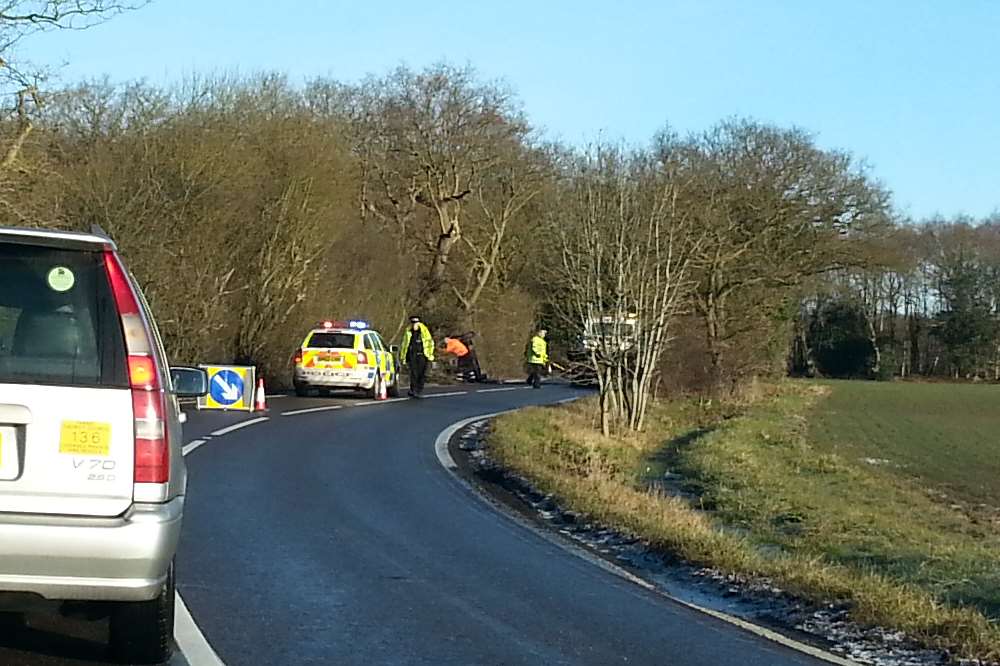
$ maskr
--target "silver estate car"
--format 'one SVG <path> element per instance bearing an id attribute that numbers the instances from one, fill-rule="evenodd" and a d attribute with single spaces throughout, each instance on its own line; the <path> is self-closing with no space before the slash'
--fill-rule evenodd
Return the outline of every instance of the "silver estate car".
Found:
<path id="1" fill-rule="evenodd" d="M 174 607 L 174 557 L 181 528 L 186 480 L 178 397 L 204 395 L 208 385 L 203 370 L 168 367 L 160 337 L 144 297 L 107 236 L 93 234 L 0 228 L 0 609 L 10 609 L 44 600 L 60 601 L 64 608 L 84 600 L 110 614 L 110 646 L 115 656 L 129 663 L 159 663 L 171 657 Z"/>

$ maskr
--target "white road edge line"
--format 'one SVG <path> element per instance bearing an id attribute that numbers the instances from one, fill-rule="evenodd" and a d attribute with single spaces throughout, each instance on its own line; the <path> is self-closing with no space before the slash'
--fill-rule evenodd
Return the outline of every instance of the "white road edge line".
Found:
<path id="1" fill-rule="evenodd" d="M 288 411 L 281 413 L 281 416 L 292 416 L 302 414 L 335 410 L 342 409 L 344 405 L 329 405 L 327 406 Z"/>
<path id="2" fill-rule="evenodd" d="M 478 489 L 457 473 L 458 467 L 448 448 L 451 438 L 460 430 L 471 424 L 487 420 L 517 410 L 510 409 L 468 418 L 452 424 L 438 435 L 435 442 L 435 451 L 440 464 L 462 485 L 495 511 L 531 531 L 550 543 L 599 567 L 608 572 L 682 606 L 715 618 L 772 642 L 839 666 L 857 666 L 856 663 L 834 654 L 798 641 L 771 630 L 726 613 L 702 606 L 674 596 L 659 588 L 654 584 L 580 547 L 568 542 L 563 538 L 490 500 Z M 561 405 L 578 398 L 560 401 Z"/>
<path id="3" fill-rule="evenodd" d="M 219 658 L 194 620 L 179 591 L 175 591 L 175 600 L 174 639 L 181 657 L 187 666 L 225 666 L 224 662 Z M 200 438 L 189 443 L 182 448 L 183 455 L 187 455 L 208 441 Z M 169 662 L 180 661 L 176 659 Z"/>
<path id="4" fill-rule="evenodd" d="M 211 436 L 215 437 L 224 435 L 249 426 L 255 425 L 269 420 L 269 417 L 260 417 L 257 418 L 241 422 L 235 424 L 210 433 Z"/>
<path id="5" fill-rule="evenodd" d="M 224 666 L 224 664 L 210 645 L 191 615 L 179 592 L 175 596 L 175 607 L 174 638 L 180 652 L 190 666 Z"/>

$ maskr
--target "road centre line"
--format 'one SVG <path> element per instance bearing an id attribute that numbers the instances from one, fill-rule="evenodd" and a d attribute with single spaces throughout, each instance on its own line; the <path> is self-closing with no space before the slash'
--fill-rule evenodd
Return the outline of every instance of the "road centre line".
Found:
<path id="1" fill-rule="evenodd" d="M 326 406 L 289 411 L 281 413 L 281 416 L 291 416 L 310 413 L 328 411 L 343 409 L 344 405 L 329 405 Z"/>
<path id="2" fill-rule="evenodd" d="M 210 433 L 213 437 L 227 434 L 246 427 L 264 422 L 269 420 L 269 417 L 261 417 L 241 422 L 235 424 Z"/>
<path id="3" fill-rule="evenodd" d="M 469 393 L 465 391 L 457 391 L 455 392 L 440 393 L 430 394 L 426 394 L 422 397 L 427 398 L 435 398 L 450 397 L 467 395 Z"/>
<path id="4" fill-rule="evenodd" d="M 381 400 L 370 400 L 354 403 L 348 406 L 353 407 L 368 406 L 372 405 L 385 404 L 409 400 L 409 398 L 398 397 L 396 398 L 388 398 Z"/>
<path id="5" fill-rule="evenodd" d="M 563 537 L 549 529 L 535 524 L 525 517 L 490 500 L 483 491 L 459 474 L 457 465 L 449 450 L 449 442 L 455 434 L 469 425 L 515 411 L 519 408 L 514 408 L 463 419 L 451 425 L 439 433 L 433 446 L 440 464 L 456 481 L 493 510 L 532 532 L 549 543 L 554 545 L 603 569 L 609 573 L 692 610 L 710 616 L 767 640 L 838 666 L 857 666 L 854 662 L 822 649 L 806 644 L 767 628 L 726 613 L 702 606 L 671 594 L 652 583 L 609 561 L 604 559 L 581 547 L 568 541 Z M 577 399 L 560 400 L 558 404 Z"/>
<path id="6" fill-rule="evenodd" d="M 182 454 L 186 456 L 207 442 L 207 440 L 203 439 L 197 439 L 190 442 L 182 447 Z"/>

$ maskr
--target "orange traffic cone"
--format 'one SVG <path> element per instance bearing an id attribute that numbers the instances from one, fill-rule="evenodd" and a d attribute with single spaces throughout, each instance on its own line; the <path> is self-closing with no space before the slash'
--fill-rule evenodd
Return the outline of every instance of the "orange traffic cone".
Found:
<path id="1" fill-rule="evenodd" d="M 378 386 L 377 399 L 381 401 L 387 399 L 387 388 L 384 380 L 379 376 L 376 381 L 378 382 Z"/>
<path id="2" fill-rule="evenodd" d="M 255 411 L 267 411 L 265 388 L 263 378 L 261 377 L 258 382 L 255 399 Z"/>

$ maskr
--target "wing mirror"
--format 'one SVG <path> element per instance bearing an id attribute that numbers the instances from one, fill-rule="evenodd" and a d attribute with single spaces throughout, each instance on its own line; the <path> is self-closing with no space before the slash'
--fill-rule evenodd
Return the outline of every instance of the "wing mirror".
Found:
<path id="1" fill-rule="evenodd" d="M 209 389 L 207 373 L 203 370 L 198 368 L 184 367 L 173 367 L 170 371 L 174 392 L 178 397 L 185 398 L 194 398 L 201 397 L 207 394 Z"/>

